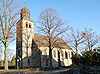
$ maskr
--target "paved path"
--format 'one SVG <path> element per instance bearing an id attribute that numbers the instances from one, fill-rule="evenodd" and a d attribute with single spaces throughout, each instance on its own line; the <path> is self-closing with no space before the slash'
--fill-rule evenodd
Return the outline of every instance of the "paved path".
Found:
<path id="1" fill-rule="evenodd" d="M 38 72 L 34 72 L 34 74 L 60 74 L 60 73 L 69 71 L 71 69 L 61 69 L 59 70 L 47 71 Z"/>
<path id="2" fill-rule="evenodd" d="M 5 73 L 8 74 L 69 74 L 71 73 L 67 73 L 70 69 L 71 68 L 67 69 L 61 69 L 57 70 L 45 71 L 37 71 L 31 72 L 33 71 L 27 72 L 21 72 L 17 73 L 19 72 L 15 73 Z"/>

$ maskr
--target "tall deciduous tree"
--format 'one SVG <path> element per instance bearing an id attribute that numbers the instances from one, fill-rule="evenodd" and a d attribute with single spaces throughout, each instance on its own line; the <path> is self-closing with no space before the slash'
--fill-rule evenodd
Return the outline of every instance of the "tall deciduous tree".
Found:
<path id="1" fill-rule="evenodd" d="M 86 39 L 85 43 L 86 47 L 86 49 L 91 50 L 92 50 L 95 45 L 98 44 L 99 40 L 100 40 L 100 36 L 96 34 L 93 30 L 94 29 L 85 28 L 85 31 L 84 31 L 86 34 L 85 39 Z"/>
<path id="2" fill-rule="evenodd" d="M 5 70 L 8 70 L 8 47 L 11 42 L 15 39 L 15 34 L 16 28 L 15 30 L 15 25 L 18 19 L 17 17 L 19 17 L 17 15 L 18 11 L 17 6 L 18 8 L 18 3 L 15 3 L 19 1 L 14 0 L 0 0 L 0 39 L 5 48 L 4 52 L 5 56 L 4 55 L 5 59 Z"/>
<path id="3" fill-rule="evenodd" d="M 0 45 L 0 61 L 2 58 L 3 49 L 2 51 L 2 45 Z M 1 43 L 0 42 L 0 44 L 1 44 Z"/>
<path id="4" fill-rule="evenodd" d="M 78 30 L 79 29 L 75 30 L 72 28 L 71 28 L 69 33 L 67 33 L 65 38 L 66 42 L 70 45 L 69 46 L 76 50 L 76 53 L 78 53 L 79 47 L 79 45 L 86 41 L 87 40 L 83 37 L 85 37 L 85 33 Z"/>
<path id="5" fill-rule="evenodd" d="M 36 22 L 40 24 L 36 25 L 35 25 L 39 30 L 41 32 L 47 36 L 48 37 L 47 41 L 48 41 L 49 52 L 49 56 L 50 66 L 52 66 L 52 49 L 53 49 L 56 42 L 56 38 L 60 35 L 68 30 L 68 25 L 66 25 L 64 21 L 60 18 L 59 17 L 55 9 L 49 8 L 46 9 L 40 13 L 40 16 L 38 18 L 38 22 Z"/>

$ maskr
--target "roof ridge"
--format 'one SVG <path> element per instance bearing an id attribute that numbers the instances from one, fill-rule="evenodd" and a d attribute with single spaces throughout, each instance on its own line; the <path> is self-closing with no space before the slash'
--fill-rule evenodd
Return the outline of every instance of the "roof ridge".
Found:
<path id="1" fill-rule="evenodd" d="M 48 37 L 48 36 L 40 34 L 34 33 L 35 34 Z M 56 38 L 56 39 L 60 39 L 64 41 L 65 42 L 64 40 L 60 38 Z"/>

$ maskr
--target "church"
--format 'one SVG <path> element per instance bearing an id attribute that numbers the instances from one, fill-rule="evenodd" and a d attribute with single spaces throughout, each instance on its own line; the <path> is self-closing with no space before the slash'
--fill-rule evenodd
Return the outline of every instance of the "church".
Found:
<path id="1" fill-rule="evenodd" d="M 49 50 L 48 43 L 46 39 L 47 39 L 47 36 L 39 34 L 34 33 L 34 21 L 30 19 L 30 12 L 28 8 L 26 7 L 25 7 L 21 9 L 20 18 L 21 19 L 17 22 L 17 26 L 16 41 L 16 65 L 17 69 L 22 68 L 26 68 L 41 67 L 48 67 L 50 66 L 49 61 Z M 56 37 L 57 42 L 56 40 L 56 45 L 52 50 L 52 65 L 53 67 L 66 66 L 71 66 L 72 64 L 72 50 L 66 43 L 63 39 L 57 38 Z"/>

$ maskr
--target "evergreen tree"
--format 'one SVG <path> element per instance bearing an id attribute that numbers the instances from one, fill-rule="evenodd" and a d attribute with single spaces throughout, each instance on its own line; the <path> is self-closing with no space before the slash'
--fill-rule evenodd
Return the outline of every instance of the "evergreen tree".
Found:
<path id="1" fill-rule="evenodd" d="M 15 56 L 13 56 L 11 62 L 11 63 L 14 67 L 15 63 Z"/>
<path id="2" fill-rule="evenodd" d="M 0 65 L 1 66 L 3 66 L 3 60 L 1 58 Z"/>

